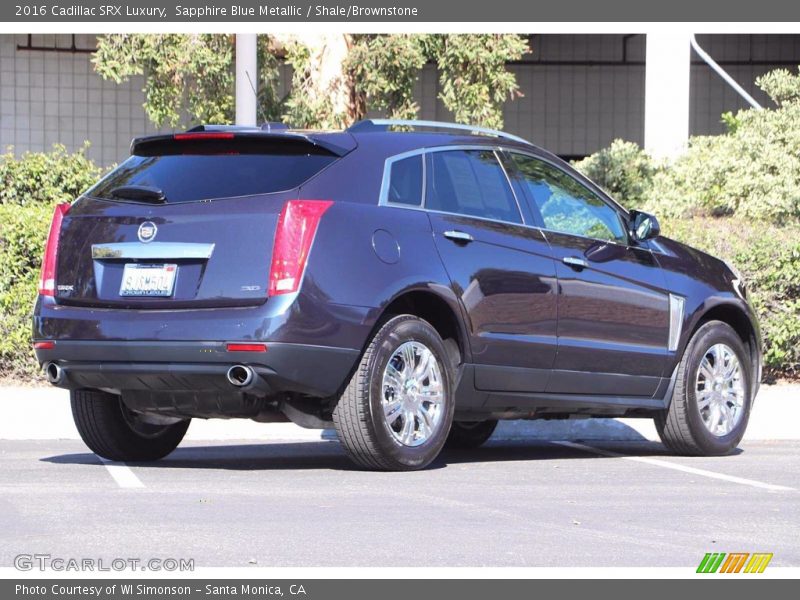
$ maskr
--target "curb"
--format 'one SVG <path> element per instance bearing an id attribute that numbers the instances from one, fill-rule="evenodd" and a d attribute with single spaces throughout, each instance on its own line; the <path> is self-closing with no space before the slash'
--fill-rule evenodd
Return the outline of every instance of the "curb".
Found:
<path id="1" fill-rule="evenodd" d="M 3 409 L 3 417 L 0 421 L 0 440 L 27 440 L 80 439 L 73 423 L 67 391 L 54 388 L 0 387 L 0 405 Z M 589 418 L 562 420 L 504 421 L 500 423 L 492 439 L 498 441 L 524 440 L 660 441 L 651 419 L 632 419 Z M 763 386 L 755 403 L 745 437 L 745 441 L 764 440 L 800 440 L 800 384 L 781 384 L 770 386 Z M 193 420 L 185 439 L 197 441 L 230 440 L 297 441 L 335 440 L 335 433 L 331 430 L 314 430 L 304 429 L 290 423 L 274 423 L 264 424 L 242 419 L 226 420 L 222 419 L 204 420 Z"/>

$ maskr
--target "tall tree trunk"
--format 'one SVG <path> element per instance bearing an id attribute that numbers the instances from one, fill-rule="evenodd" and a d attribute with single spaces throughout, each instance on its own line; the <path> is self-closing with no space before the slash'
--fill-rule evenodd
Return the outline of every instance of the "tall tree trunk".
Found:
<path id="1" fill-rule="evenodd" d="M 347 59 L 352 43 L 352 38 L 349 34 L 327 33 L 297 35 L 293 34 L 274 34 L 274 39 L 282 45 L 300 44 L 307 49 L 308 57 L 305 66 L 306 70 L 302 82 L 302 90 L 293 90 L 293 94 L 305 94 L 304 102 L 311 106 L 325 105 L 330 107 L 330 114 L 320 119 L 322 126 L 337 127 L 347 126 L 364 113 L 363 101 L 355 91 L 352 78 L 347 68 Z"/>

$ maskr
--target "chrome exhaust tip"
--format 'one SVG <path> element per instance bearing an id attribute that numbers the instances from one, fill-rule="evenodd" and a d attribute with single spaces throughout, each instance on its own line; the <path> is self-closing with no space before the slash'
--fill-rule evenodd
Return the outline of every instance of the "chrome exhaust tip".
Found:
<path id="1" fill-rule="evenodd" d="M 64 380 L 64 371 L 57 363 L 53 362 L 48 362 L 44 367 L 45 374 L 47 379 L 50 384 L 56 385 L 61 384 Z"/>
<path id="2" fill-rule="evenodd" d="M 247 387 L 255 380 L 255 374 L 252 368 L 244 365 L 233 365 L 227 372 L 226 376 L 229 383 L 236 387 Z"/>

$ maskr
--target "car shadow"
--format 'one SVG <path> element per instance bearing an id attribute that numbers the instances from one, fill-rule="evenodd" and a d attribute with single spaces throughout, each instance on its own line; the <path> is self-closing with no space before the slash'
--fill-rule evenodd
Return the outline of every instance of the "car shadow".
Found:
<path id="1" fill-rule="evenodd" d="M 188 469 L 233 470 L 237 471 L 322 469 L 345 470 L 356 470 L 337 443 L 325 441 L 307 442 L 275 443 L 266 441 L 261 443 L 193 445 L 180 447 L 161 460 L 149 462 L 127 462 L 128 465 L 145 468 L 164 469 Z M 78 453 L 58 455 L 40 459 L 45 462 L 65 464 L 79 464 L 104 465 L 93 453 Z"/>
<path id="2" fill-rule="evenodd" d="M 334 441 L 315 441 L 311 442 L 294 442 L 193 445 L 182 446 L 162 460 L 151 462 L 131 462 L 127 463 L 138 468 L 167 469 L 189 469 L 251 471 L 286 470 L 323 470 L 356 471 L 360 470 L 350 462 L 339 443 Z M 615 458 L 552 442 L 539 440 L 490 440 L 484 447 L 473 449 L 446 449 L 427 469 L 440 469 L 455 464 L 576 459 L 597 459 L 614 460 Z M 587 441 L 587 445 L 628 456 L 669 458 L 673 455 L 660 443 L 648 441 L 603 442 Z M 39 459 L 47 463 L 98 466 L 104 465 L 94 454 L 87 452 L 55 455 Z M 743 452 L 738 448 L 735 454 Z"/>

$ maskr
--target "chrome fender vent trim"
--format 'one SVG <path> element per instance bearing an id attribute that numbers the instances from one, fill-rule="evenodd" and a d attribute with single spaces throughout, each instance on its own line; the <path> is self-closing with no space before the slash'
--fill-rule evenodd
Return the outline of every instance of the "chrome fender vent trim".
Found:
<path id="1" fill-rule="evenodd" d="M 669 317 L 670 315 L 669 329 L 668 350 L 673 352 L 677 350 L 682 331 L 685 306 L 685 298 L 674 294 L 669 294 Z"/>

